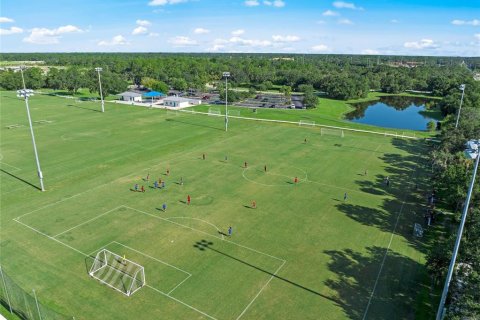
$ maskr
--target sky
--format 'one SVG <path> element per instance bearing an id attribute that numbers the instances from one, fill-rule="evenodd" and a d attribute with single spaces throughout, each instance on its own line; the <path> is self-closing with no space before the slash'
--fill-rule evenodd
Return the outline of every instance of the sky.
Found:
<path id="1" fill-rule="evenodd" d="M 342 1 L 310 0 L 60 0 L 1 0 L 0 5 L 0 52 L 227 52 L 367 54 L 449 56 L 480 56 L 480 0 L 410 0 L 398 1 L 376 0 Z"/>

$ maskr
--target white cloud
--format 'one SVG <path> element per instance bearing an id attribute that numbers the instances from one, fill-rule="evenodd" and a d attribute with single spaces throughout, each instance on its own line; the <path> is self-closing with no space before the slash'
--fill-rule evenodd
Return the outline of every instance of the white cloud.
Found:
<path id="1" fill-rule="evenodd" d="M 313 51 L 318 52 L 325 52 L 330 51 L 330 49 L 327 45 L 321 44 L 317 45 L 316 45 L 311 48 Z"/>
<path id="2" fill-rule="evenodd" d="M 235 30 L 230 33 L 235 36 L 239 36 L 245 33 L 245 30 L 241 29 L 237 29 L 239 30 Z"/>
<path id="3" fill-rule="evenodd" d="M 239 37 L 233 37 L 228 40 L 228 42 L 239 45 L 243 46 L 258 47 L 267 47 L 272 45 L 272 42 L 268 40 L 247 39 L 246 39 Z"/>
<path id="4" fill-rule="evenodd" d="M 340 13 L 331 10 L 327 10 L 323 12 L 322 15 L 325 16 L 338 16 L 339 14 Z"/>
<path id="5" fill-rule="evenodd" d="M 14 22 L 14 20 L 10 18 L 6 17 L 0 17 L 0 23 L 10 23 Z"/>
<path id="6" fill-rule="evenodd" d="M 266 6 L 270 6 L 280 8 L 285 6 L 286 5 L 285 1 L 281 0 L 265 0 L 261 3 Z M 244 5 L 251 7 L 259 6 L 260 5 L 260 1 L 258 0 L 246 0 L 245 2 L 244 0 Z"/>
<path id="7" fill-rule="evenodd" d="M 351 20 L 347 19 L 342 19 L 338 20 L 339 25 L 340 24 L 347 25 L 352 25 L 354 24 Z"/>
<path id="8" fill-rule="evenodd" d="M 27 37 L 22 40 L 25 42 L 37 44 L 58 44 L 62 34 L 84 32 L 79 28 L 72 25 L 65 25 L 67 26 L 62 26 L 55 29 L 39 28 L 34 28 L 31 30 L 31 34 Z"/>
<path id="9" fill-rule="evenodd" d="M 419 41 L 407 42 L 405 42 L 404 45 L 405 48 L 414 49 L 433 49 L 438 47 L 438 46 L 433 40 L 429 39 L 423 39 Z"/>
<path id="10" fill-rule="evenodd" d="M 291 35 L 284 36 L 278 35 L 273 35 L 272 38 L 274 42 L 297 42 L 301 40 L 300 37 Z"/>
<path id="11" fill-rule="evenodd" d="M 393 19 L 389 21 L 392 23 L 396 23 L 400 22 L 396 19 Z"/>
<path id="12" fill-rule="evenodd" d="M 0 28 L 0 35 L 10 35 L 20 33 L 24 32 L 23 31 L 23 29 L 16 27 L 9 27 L 11 28 L 7 29 Z"/>
<path id="13" fill-rule="evenodd" d="M 210 32 L 210 30 L 203 28 L 197 28 L 192 31 L 196 34 L 206 34 Z"/>
<path id="14" fill-rule="evenodd" d="M 151 32 L 147 35 L 150 37 L 158 37 L 160 34 L 159 33 Z"/>
<path id="15" fill-rule="evenodd" d="M 145 27 L 151 25 L 151 22 L 147 20 L 142 20 L 138 19 L 137 21 L 136 19 L 136 24 L 140 26 L 144 26 Z"/>
<path id="16" fill-rule="evenodd" d="M 197 45 L 197 42 L 194 40 L 188 37 L 184 36 L 177 36 L 175 37 L 170 39 L 168 42 L 172 44 L 177 47 L 181 47 Z"/>
<path id="17" fill-rule="evenodd" d="M 188 2 L 188 0 L 151 0 L 148 4 L 148 5 L 153 6 L 157 6 L 172 5 L 181 3 Z"/>
<path id="18" fill-rule="evenodd" d="M 146 34 L 148 31 L 148 29 L 142 26 L 140 26 L 136 27 L 132 32 L 132 35 L 137 35 Z"/>
<path id="19" fill-rule="evenodd" d="M 378 55 L 379 53 L 379 51 L 378 50 L 370 49 L 365 49 L 361 51 L 361 54 L 368 55 Z"/>
<path id="20" fill-rule="evenodd" d="M 206 49 L 206 51 L 212 52 L 223 51 L 221 50 L 225 49 L 225 45 L 217 44 L 215 44 L 211 47 Z"/>
<path id="21" fill-rule="evenodd" d="M 248 0 L 244 2 L 244 5 L 250 7 L 257 6 L 261 5 L 260 4 L 258 0 Z"/>
<path id="22" fill-rule="evenodd" d="M 123 45 L 127 45 L 129 44 L 127 40 L 121 35 L 117 35 L 112 38 L 112 40 L 108 41 L 103 41 L 105 40 L 98 42 L 99 47 L 100 46 L 112 46 Z"/>
<path id="23" fill-rule="evenodd" d="M 346 2 L 342 1 L 336 1 L 331 4 L 336 8 L 341 9 L 364 10 L 363 9 L 362 7 L 358 7 L 353 3 Z"/>
<path id="24" fill-rule="evenodd" d="M 470 20 L 461 20 L 455 19 L 457 20 L 453 20 L 450 22 L 454 25 L 467 25 L 476 26 L 480 26 L 480 20 L 476 19 Z"/>

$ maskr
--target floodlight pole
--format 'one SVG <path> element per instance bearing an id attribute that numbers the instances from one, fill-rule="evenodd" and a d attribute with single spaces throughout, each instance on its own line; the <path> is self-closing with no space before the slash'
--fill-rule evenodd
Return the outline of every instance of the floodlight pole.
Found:
<path id="1" fill-rule="evenodd" d="M 443 319 L 444 313 L 444 307 L 453 273 L 456 260 L 466 219 L 469 207 L 471 197 L 480 160 L 480 153 L 477 153 L 476 160 L 473 173 L 466 200 L 463 210 L 461 219 L 453 252 L 443 290 L 439 306 L 437 311 L 436 320 L 440 320 Z"/>
<path id="2" fill-rule="evenodd" d="M 223 76 L 225 79 L 225 131 L 228 131 L 228 79 L 230 76 L 230 72 L 223 72 Z"/>
<path id="3" fill-rule="evenodd" d="M 24 76 L 23 71 L 25 68 L 25 66 L 21 66 L 20 69 L 23 84 L 24 88 L 23 90 L 18 90 L 17 92 L 17 96 L 19 97 L 23 97 L 25 100 L 27 113 L 29 124 L 32 140 L 35 157 L 36 161 L 37 169 L 37 173 L 40 181 L 41 191 L 45 191 L 43 180 L 43 176 L 38 155 L 35 139 L 32 123 L 29 107 L 28 101 L 28 97 L 32 95 L 33 95 L 33 90 L 27 90 L 26 88 Z"/>
<path id="4" fill-rule="evenodd" d="M 102 113 L 104 112 L 104 102 L 102 89 L 101 80 L 100 72 L 104 70 L 98 66 L 96 69 L 95 67 L 95 72 L 96 70 L 98 74 L 99 86 L 101 99 L 101 103 Z"/>
<path id="5" fill-rule="evenodd" d="M 460 104 L 459 110 L 457 116 L 455 127 L 455 129 L 457 129 L 459 121 L 461 110 L 463 102 L 465 88 L 465 84 L 461 84 L 460 86 L 460 90 L 462 90 L 462 92 Z"/>

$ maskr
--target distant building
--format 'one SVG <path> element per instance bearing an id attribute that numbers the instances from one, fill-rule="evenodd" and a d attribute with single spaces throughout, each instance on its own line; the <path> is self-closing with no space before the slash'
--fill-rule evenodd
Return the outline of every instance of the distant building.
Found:
<path id="1" fill-rule="evenodd" d="M 165 98 L 163 101 L 165 106 L 169 107 L 178 108 L 183 108 L 187 107 L 191 105 L 197 105 L 201 104 L 201 100 L 199 99 L 189 99 L 181 97 L 172 96 Z"/>
<path id="2" fill-rule="evenodd" d="M 142 94 L 140 93 L 129 91 L 126 91 L 117 95 L 120 96 L 120 100 L 126 101 L 137 102 L 142 102 Z"/>

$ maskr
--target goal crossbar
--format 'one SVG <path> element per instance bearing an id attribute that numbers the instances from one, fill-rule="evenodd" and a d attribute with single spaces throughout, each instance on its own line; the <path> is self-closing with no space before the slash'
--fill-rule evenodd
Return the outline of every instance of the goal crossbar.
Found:
<path id="1" fill-rule="evenodd" d="M 95 259 L 89 271 L 89 275 L 104 284 L 128 296 L 130 296 L 146 284 L 145 277 L 144 267 L 133 261 L 127 259 L 106 249 L 103 249 L 96 253 Z"/>

